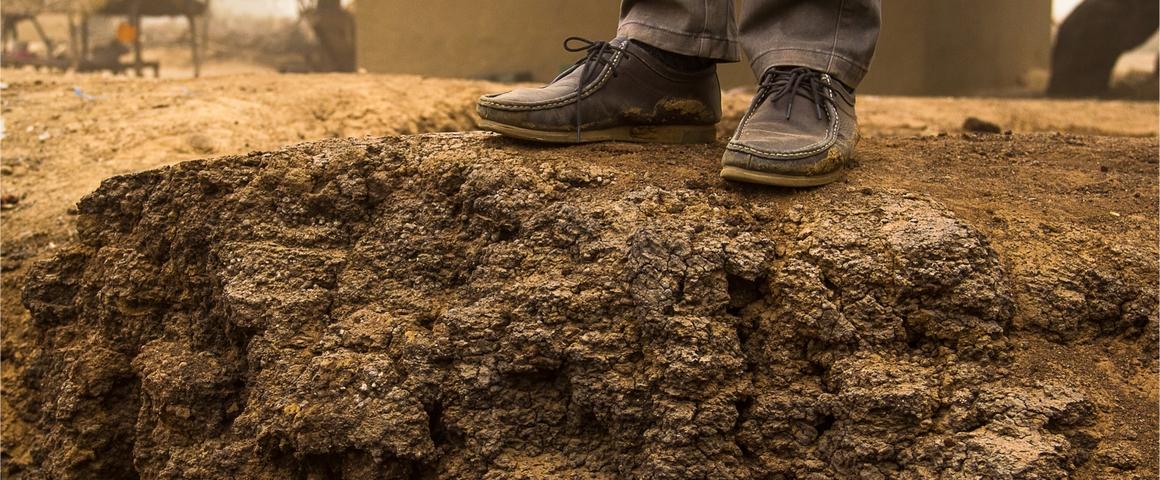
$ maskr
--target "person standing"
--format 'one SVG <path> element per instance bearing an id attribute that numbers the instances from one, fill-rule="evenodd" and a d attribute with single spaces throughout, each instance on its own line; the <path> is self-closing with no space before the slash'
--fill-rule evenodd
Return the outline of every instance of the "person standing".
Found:
<path id="1" fill-rule="evenodd" d="M 716 74 L 716 63 L 738 61 L 743 49 L 758 80 L 757 93 L 723 154 L 721 176 L 729 180 L 789 187 L 825 185 L 842 177 L 857 140 L 854 91 L 867 72 L 874 53 L 881 22 L 881 0 L 744 0 L 740 8 L 740 24 L 735 20 L 733 0 L 623 0 L 616 39 L 595 42 L 573 36 L 565 41 L 565 49 L 586 55 L 544 87 L 520 89 L 481 97 L 477 104 L 481 128 L 521 139 L 558 143 L 613 141 L 672 143 L 706 143 L 714 141 L 721 114 L 720 86 Z"/>

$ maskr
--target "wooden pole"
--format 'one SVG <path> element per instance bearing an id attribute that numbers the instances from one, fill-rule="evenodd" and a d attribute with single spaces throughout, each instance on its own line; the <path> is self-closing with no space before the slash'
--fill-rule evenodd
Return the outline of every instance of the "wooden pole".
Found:
<path id="1" fill-rule="evenodd" d="M 73 13 L 69 12 L 67 15 L 67 19 L 69 35 L 69 43 L 68 47 L 69 53 L 69 67 L 75 69 L 79 66 L 80 54 L 79 28 Z"/>
<path id="2" fill-rule="evenodd" d="M 5 18 L 2 25 L 0 25 L 0 46 L 1 51 L 8 52 L 19 38 L 16 34 L 15 28 L 19 20 L 14 20 Z"/>
<path id="3" fill-rule="evenodd" d="M 196 78 L 200 77 L 201 60 L 199 50 L 198 31 L 196 17 L 191 13 L 187 13 L 186 17 L 188 21 L 190 33 L 190 43 L 192 56 L 193 70 L 194 77 Z"/>
<path id="4" fill-rule="evenodd" d="M 198 3 L 196 0 L 184 0 L 185 15 L 189 26 L 190 43 L 194 78 L 200 78 L 202 55 L 201 49 L 204 44 L 204 35 L 198 25 L 197 17 L 198 9 L 197 11 Z M 206 13 L 203 9 L 201 12 L 203 15 Z"/>
<path id="5" fill-rule="evenodd" d="M 143 77 L 143 71 L 142 45 L 141 38 L 141 19 L 140 8 L 141 0 L 134 0 L 131 6 L 130 13 L 130 23 L 134 30 L 133 48 L 134 64 L 134 71 L 138 77 Z"/>

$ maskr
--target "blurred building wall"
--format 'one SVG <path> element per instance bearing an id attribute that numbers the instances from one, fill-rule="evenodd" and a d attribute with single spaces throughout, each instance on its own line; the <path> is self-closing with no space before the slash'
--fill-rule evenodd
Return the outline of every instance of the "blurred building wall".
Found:
<path id="1" fill-rule="evenodd" d="M 573 35 L 594 39 L 609 39 L 615 32 L 618 7 L 615 1 L 505 0 L 470 1 L 454 0 L 359 0 L 356 9 L 359 66 L 371 72 L 424 74 L 429 76 L 508 79 L 527 73 L 535 80 L 550 80 L 565 66 L 570 65 L 578 56 L 562 49 L 561 44 L 565 37 Z"/>
<path id="2" fill-rule="evenodd" d="M 613 36 L 619 8 L 616 1 L 490 0 L 482 3 L 447 0 L 358 0 L 358 64 L 370 72 L 419 74 L 431 76 L 547 81 L 579 56 L 563 51 L 560 44 L 569 34 L 604 40 Z M 877 57 L 861 91 L 872 93 L 946 95 L 1002 93 L 1027 89 L 1030 73 L 1047 69 L 1051 34 L 1051 0 L 884 0 L 884 25 Z M 722 66 L 720 75 L 724 88 L 753 85 L 753 76 L 745 62 Z"/>
<path id="3" fill-rule="evenodd" d="M 1052 29 L 1052 0 L 883 0 L 884 25 L 876 57 L 863 87 L 868 92 L 896 94 L 931 94 L 946 95 L 1007 93 L 1041 88 L 1035 78 L 1038 73 L 1042 82 L 1049 67 Z"/>

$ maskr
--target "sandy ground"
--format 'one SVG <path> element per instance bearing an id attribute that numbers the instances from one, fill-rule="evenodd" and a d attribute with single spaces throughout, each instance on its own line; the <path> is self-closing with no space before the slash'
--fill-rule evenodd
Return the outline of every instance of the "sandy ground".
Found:
<path id="1" fill-rule="evenodd" d="M 2 103 L 4 132 L 0 170 L 2 269 L 2 308 L 5 357 L 18 359 L 27 334 L 27 313 L 18 301 L 26 268 L 75 236 L 74 204 L 107 177 L 192 159 L 271 149 L 287 144 L 333 137 L 399 134 L 473 129 L 472 102 L 478 95 L 506 87 L 482 82 L 371 75 L 282 76 L 267 74 L 216 77 L 199 80 L 145 79 L 45 75 L 22 71 L 3 71 Z M 1085 225 L 1075 234 L 1103 233 L 1136 246 L 1156 245 L 1156 143 L 1158 107 L 1156 102 L 1057 101 L 1019 99 L 897 98 L 861 96 L 859 110 L 866 142 L 857 173 L 846 187 L 854 189 L 886 185 L 933 194 L 967 220 L 983 227 L 1003 249 L 1017 249 L 1023 235 L 1043 235 L 1063 223 Z M 1079 350 L 1033 340 L 1027 348 L 1040 353 L 1032 357 L 1070 368 L 1094 384 L 1114 373 L 1117 388 L 1140 384 L 1122 408 L 1154 435 L 1156 390 L 1156 378 L 1120 361 L 1100 363 L 1101 356 L 1122 346 L 1098 342 Z M 964 119 L 974 115 L 1016 133 L 1003 143 L 972 147 L 973 134 L 964 135 L 967 142 L 944 143 L 944 137 L 959 139 Z M 721 132 L 729 132 L 750 99 L 746 92 L 730 92 L 725 97 L 726 117 Z M 25 427 L 13 415 L 4 415 L 5 438 L 19 437 Z M 1120 392 L 1105 388 L 1092 395 L 1114 406 Z M 6 441 L 3 456 L 19 459 L 28 452 Z M 4 384 L 16 373 L 5 365 Z"/>
<path id="2" fill-rule="evenodd" d="M 373 75 L 294 75 L 258 74 L 214 77 L 200 80 L 161 80 L 83 75 L 59 76 L 7 70 L 2 74 L 8 86 L 2 93 L 4 125 L 2 193 L 18 200 L 16 208 L 4 211 L 5 242 L 46 244 L 67 239 L 70 222 L 66 212 L 78 199 L 108 177 L 191 159 L 269 149 L 302 141 L 345 136 L 382 135 L 473 129 L 473 100 L 481 94 L 507 87 L 484 82 Z M 1122 136 L 1156 136 L 1158 108 L 1156 103 L 937 98 L 865 97 L 858 99 L 863 134 L 868 137 L 952 134 L 960 132 L 963 121 L 973 115 L 1015 132 L 1060 132 Z M 722 134 L 727 135 L 749 102 L 748 92 L 727 93 Z"/>

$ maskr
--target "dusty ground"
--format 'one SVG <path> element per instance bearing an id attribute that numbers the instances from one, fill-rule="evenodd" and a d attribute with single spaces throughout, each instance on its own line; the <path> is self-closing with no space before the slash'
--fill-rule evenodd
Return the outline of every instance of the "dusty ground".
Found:
<path id="1" fill-rule="evenodd" d="M 3 76 L 9 87 L 2 94 L 5 127 L 3 193 L 19 197 L 22 206 L 4 213 L 7 227 L 3 238 L 11 245 L 27 242 L 60 242 L 72 222 L 63 213 L 106 177 L 196 158 L 269 149 L 306 140 L 346 136 L 385 135 L 472 129 L 474 98 L 505 87 L 481 82 L 366 75 L 279 76 L 270 74 L 190 80 L 146 80 L 84 76 L 65 77 L 6 70 Z M 989 120 L 1015 132 L 1054 132 L 1155 137 L 1157 130 L 1157 104 L 1153 102 L 1115 102 L 867 97 L 859 98 L 863 132 L 868 137 L 955 134 L 969 115 Z M 722 134 L 727 136 L 749 102 L 748 93 L 736 92 L 726 95 Z"/>
<path id="2" fill-rule="evenodd" d="M 762 204 L 770 219 L 794 232 L 836 227 L 824 221 L 831 204 L 855 204 L 874 209 L 914 193 L 946 206 L 909 206 L 923 216 L 960 219 L 987 239 L 1004 271 L 996 274 L 986 254 L 970 260 L 1009 286 L 1014 309 L 1003 314 L 1004 300 L 991 298 L 994 326 L 1002 331 L 979 344 L 1004 353 L 979 365 L 1002 373 L 989 380 L 970 373 L 947 386 L 1002 393 L 1025 389 L 1055 392 L 1040 407 L 1025 407 L 1012 421 L 1043 440 L 1028 447 L 1028 473 L 1075 472 L 1079 478 L 1155 478 L 1157 389 L 1155 350 L 1157 111 L 1156 103 L 1013 100 L 864 98 L 859 106 L 866 137 L 858 167 L 846 183 L 806 192 L 768 191 L 724 184 L 715 178 L 713 165 L 721 146 L 649 149 L 628 145 L 541 149 L 487 137 L 443 138 L 387 143 L 408 164 L 422 161 L 423 148 L 439 149 L 438 157 L 468 170 L 488 168 L 481 151 L 502 159 L 496 169 L 578 170 L 578 181 L 548 174 L 547 184 L 576 182 L 585 202 L 608 217 L 615 202 L 655 196 L 656 208 L 675 215 L 664 228 L 696 228 L 699 203 L 717 204 L 725 213 L 705 213 L 712 235 L 728 236 L 729 222 L 753 222 L 744 205 Z M 44 445 L 32 449 L 39 414 L 60 413 L 62 406 L 39 403 L 21 386 L 38 377 L 60 389 L 56 374 L 29 373 L 28 366 L 61 367 L 58 354 L 30 349 L 44 340 L 17 299 L 29 266 L 76 240 L 74 203 L 106 177 L 196 158 L 274 149 L 285 144 L 321 138 L 471 129 L 470 101 L 495 87 L 484 83 L 381 76 L 225 77 L 194 82 L 52 77 L 5 71 L 2 193 L 13 203 L 2 212 L 5 411 L 15 392 L 25 413 L 4 415 L 4 462 L 9 474 L 48 457 Z M 870 463 L 940 469 L 919 444 L 903 452 L 863 452 L 836 462 L 833 453 L 884 432 L 858 431 L 858 412 L 831 413 L 812 419 L 814 431 L 829 421 L 830 435 L 807 435 L 804 447 L 785 446 L 781 451 L 752 451 L 767 432 L 730 431 L 746 450 L 729 472 L 786 472 L 853 475 Z M 575 472 L 606 473 L 608 456 L 572 470 L 557 465 L 564 446 L 531 460 L 509 452 L 474 458 L 445 445 L 408 450 L 397 445 L 384 449 L 409 459 L 398 471 L 460 472 L 452 460 L 491 462 L 493 472 L 519 473 L 521 465 Z M 929 355 L 938 361 L 912 372 L 958 373 L 964 332 L 937 340 L 937 355 L 923 341 L 879 342 L 846 358 L 798 358 L 822 369 L 794 381 L 841 382 L 832 362 L 874 370 L 879 347 L 918 361 Z M 940 427 L 922 434 L 900 423 L 893 432 L 906 441 L 942 441 L 974 448 L 1000 437 L 963 438 L 947 418 L 910 405 L 898 415 L 925 416 Z M 67 434 L 71 424 L 63 420 L 52 438 L 78 448 L 51 466 L 59 473 L 96 466 L 123 473 L 126 464 L 114 458 L 83 459 L 86 439 Z M 737 415 L 776 411 L 751 406 L 774 400 L 754 393 L 758 378 L 743 386 L 713 386 L 736 390 Z M 273 430 L 292 454 L 320 449 L 298 426 L 288 424 Z M 960 135 L 960 125 L 968 115 L 996 122 L 1013 135 Z M 593 374 L 592 368 L 546 374 L 531 365 L 534 389 L 551 378 L 600 389 L 577 374 Z M 170 233 L 129 230 L 109 242 L 177 241 Z M 141 386 L 172 400 L 171 384 L 159 381 L 136 362 L 125 369 L 154 383 Z M 477 219 L 463 227 L 516 238 L 534 234 Z M 321 457 L 312 469 L 357 468 L 368 460 L 355 453 L 348 460 Z M 753 292 L 733 287 L 728 293 L 752 297 L 776 287 L 798 292 L 802 285 L 777 285 L 766 275 Z M 189 347 L 162 343 L 147 350 L 160 359 L 180 358 Z M 137 461 L 152 473 L 173 472 L 143 446 Z M 638 466 L 672 466 L 663 450 L 632 457 Z M 297 159 L 283 166 L 249 166 L 275 176 L 302 169 Z M 750 356 L 771 333 L 751 333 L 739 348 Z M 725 99 L 733 122 L 749 98 L 738 92 Z M 954 391 L 936 392 L 916 389 L 952 411 Z M 771 299 L 744 322 L 760 332 L 762 314 L 778 307 Z M 419 398 L 426 412 L 453 417 L 463 413 Z M 229 375 L 206 381 L 244 382 L 246 367 L 232 364 Z M 104 205 L 85 214 L 96 225 L 110 226 Z M 132 419 L 110 415 L 115 432 L 132 433 Z M 832 465 L 786 463 L 786 451 Z M 975 398 L 964 416 L 999 407 Z M 334 143 L 312 148 L 336 156 L 350 145 Z M 1049 416 L 1045 431 L 1019 418 Z M 203 451 L 191 446 L 180 458 L 195 464 Z M 136 338 L 113 347 L 135 352 L 144 347 Z M 482 191 L 470 199 L 480 205 L 496 200 Z M 800 203 L 805 221 L 785 218 Z M 678 421 L 664 412 L 652 411 L 653 420 Z M 95 316 L 81 323 L 113 328 Z M 795 239 L 787 252 L 770 254 L 793 260 Z M 881 385 L 846 392 L 872 395 Z M 824 336 L 794 341 L 843 342 Z M 251 425 L 274 420 L 260 415 L 248 419 Z M 665 210 L 675 194 L 681 210 Z M 529 184 L 511 184 L 516 193 L 530 189 Z M 75 349 L 84 343 L 57 337 Z M 605 397 L 585 399 L 593 409 Z M 769 232 L 772 238 L 794 238 L 791 234 Z M 201 441 L 220 430 L 194 434 Z M 1001 462 L 980 468 L 1008 468 Z M 592 440 L 574 431 L 576 441 Z"/>

